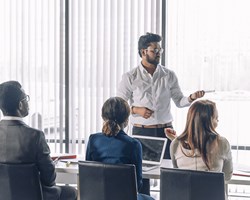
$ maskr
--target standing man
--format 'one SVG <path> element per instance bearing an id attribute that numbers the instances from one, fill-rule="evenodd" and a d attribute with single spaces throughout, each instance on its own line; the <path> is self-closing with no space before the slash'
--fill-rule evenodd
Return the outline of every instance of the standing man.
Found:
<path id="1" fill-rule="evenodd" d="M 195 100 L 204 96 L 205 92 L 203 91 L 198 91 L 189 95 L 189 97 L 185 97 L 182 92 L 179 85 L 178 80 L 174 72 L 159 64 L 161 55 L 163 51 L 160 45 L 162 39 L 160 35 L 148 33 L 146 35 L 142 35 L 139 39 L 138 46 L 138 53 L 142 59 L 139 66 L 124 74 L 118 88 L 118 96 L 130 101 L 132 117 L 131 118 L 131 122 L 133 125 L 132 134 L 136 135 L 140 135 L 160 137 L 166 137 L 164 131 L 165 128 L 173 128 L 172 125 L 173 118 L 171 112 L 171 99 L 173 100 L 177 107 L 185 107 L 190 105 Z M 170 159 L 169 147 L 171 142 L 172 141 L 168 140 L 164 158 L 166 159 Z M 149 194 L 149 180 L 148 183 L 144 182 L 144 190 L 147 184 L 146 194 Z"/>
<path id="2" fill-rule="evenodd" d="M 77 200 L 77 193 L 75 188 L 68 186 L 55 186 L 55 180 L 56 176 L 54 164 L 50 156 L 50 150 L 45 138 L 44 133 L 41 131 L 30 127 L 24 123 L 22 118 L 26 117 L 29 113 L 29 97 L 22 88 L 20 83 L 16 81 L 8 81 L 0 84 L 0 108 L 4 116 L 0 122 L 0 163 L 35 163 L 40 173 L 40 178 L 43 194 L 43 200 Z"/>

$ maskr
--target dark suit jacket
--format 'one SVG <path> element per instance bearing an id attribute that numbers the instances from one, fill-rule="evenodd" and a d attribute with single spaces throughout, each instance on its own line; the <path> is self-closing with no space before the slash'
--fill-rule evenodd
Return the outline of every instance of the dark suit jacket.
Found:
<path id="1" fill-rule="evenodd" d="M 128 136 L 124 131 L 120 131 L 116 136 L 112 136 L 110 137 L 106 136 L 102 133 L 98 133 L 90 135 L 86 153 L 86 160 L 93 161 L 97 161 L 105 163 L 116 164 L 134 164 L 136 168 L 137 180 L 138 189 L 140 189 L 142 185 L 142 148 L 140 142 L 133 138 Z"/>
<path id="2" fill-rule="evenodd" d="M 44 133 L 41 131 L 30 127 L 23 122 L 18 120 L 2 120 L 0 123 L 0 163 L 36 163 L 37 167 L 40 172 L 40 177 L 42 186 L 46 187 L 46 191 L 48 192 L 50 187 L 55 185 L 55 177 L 56 179 L 55 167 L 51 158 L 50 157 L 50 150 L 45 139 Z M 57 193 L 58 192 L 54 189 L 50 191 L 52 191 Z"/>

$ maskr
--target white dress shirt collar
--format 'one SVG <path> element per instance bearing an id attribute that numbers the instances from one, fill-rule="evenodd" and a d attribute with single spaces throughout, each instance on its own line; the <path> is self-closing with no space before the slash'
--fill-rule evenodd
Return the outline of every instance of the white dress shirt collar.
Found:
<path id="1" fill-rule="evenodd" d="M 23 121 L 23 118 L 15 116 L 4 116 L 3 115 L 2 120 L 16 120 Z"/>
<path id="2" fill-rule="evenodd" d="M 145 74 L 151 74 L 149 73 L 148 72 L 144 67 L 141 62 L 139 65 L 139 67 L 140 71 L 144 73 Z M 154 74 L 159 71 L 159 68 L 162 67 L 158 65 L 160 64 L 158 64 L 155 70 L 155 73 Z M 158 68 L 158 66 L 159 66 L 159 67 Z"/>

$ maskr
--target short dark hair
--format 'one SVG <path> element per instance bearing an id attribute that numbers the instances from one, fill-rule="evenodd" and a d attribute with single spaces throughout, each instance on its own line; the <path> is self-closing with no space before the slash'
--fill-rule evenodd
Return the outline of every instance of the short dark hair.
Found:
<path id="1" fill-rule="evenodd" d="M 18 110 L 20 100 L 22 99 L 24 94 L 22 90 L 20 89 L 22 88 L 21 84 L 17 81 L 6 81 L 8 82 L 1 83 L 0 86 L 0 108 L 2 111 L 4 115 L 10 115 L 12 116 L 16 114 L 17 108 Z"/>
<path id="2" fill-rule="evenodd" d="M 141 50 L 142 49 L 146 49 L 149 45 L 150 47 L 150 43 L 153 42 L 159 42 L 163 39 L 162 38 L 160 35 L 147 32 L 146 35 L 144 35 L 140 36 L 138 43 L 138 52 L 140 56 L 141 57 L 142 57 Z"/>

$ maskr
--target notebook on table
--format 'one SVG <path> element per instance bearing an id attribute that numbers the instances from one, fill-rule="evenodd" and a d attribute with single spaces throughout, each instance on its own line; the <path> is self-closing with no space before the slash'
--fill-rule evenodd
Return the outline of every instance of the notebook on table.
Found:
<path id="1" fill-rule="evenodd" d="M 137 135 L 133 135 L 134 138 L 140 141 L 140 142 L 142 146 L 142 169 L 143 171 L 147 171 L 160 167 L 165 152 L 167 140 L 166 138 L 153 137 Z"/>
<path id="2" fill-rule="evenodd" d="M 50 155 L 52 160 L 53 160 L 56 161 L 54 160 L 65 159 L 73 159 L 77 158 L 77 155 L 76 154 L 62 153 L 55 153 Z"/>

